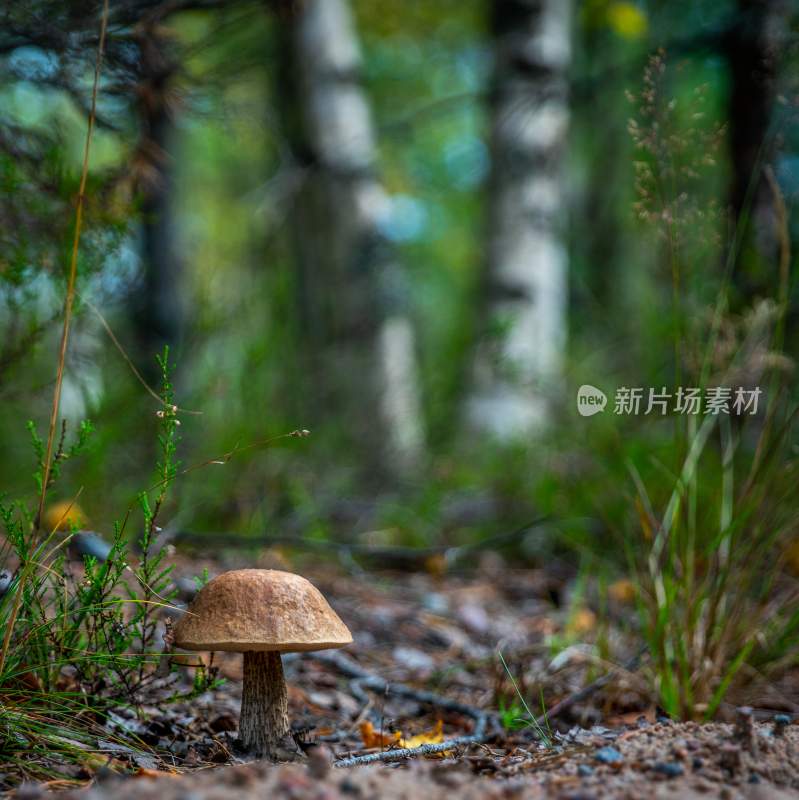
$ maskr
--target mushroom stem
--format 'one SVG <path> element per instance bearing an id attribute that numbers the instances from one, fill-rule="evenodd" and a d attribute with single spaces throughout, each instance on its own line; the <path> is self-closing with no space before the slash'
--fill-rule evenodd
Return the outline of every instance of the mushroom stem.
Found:
<path id="1" fill-rule="evenodd" d="M 276 760 L 279 755 L 279 746 L 290 731 L 287 694 L 280 652 L 267 651 L 249 651 L 244 653 L 243 674 L 243 684 L 239 736 L 245 748 L 258 756 Z"/>

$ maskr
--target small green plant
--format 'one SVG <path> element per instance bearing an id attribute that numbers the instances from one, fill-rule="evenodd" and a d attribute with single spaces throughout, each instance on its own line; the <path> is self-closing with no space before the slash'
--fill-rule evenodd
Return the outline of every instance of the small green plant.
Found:
<path id="1" fill-rule="evenodd" d="M 203 571 L 200 576 L 195 576 L 193 578 L 197 591 L 200 591 L 208 582 L 210 578 L 208 567 L 204 567 Z"/>
<path id="2" fill-rule="evenodd" d="M 531 728 L 536 736 L 542 744 L 549 748 L 553 745 L 552 734 L 547 717 L 542 694 L 541 699 L 542 713 L 539 718 L 533 714 L 519 687 L 517 682 L 507 664 L 503 654 L 499 652 L 498 657 L 506 674 L 512 685 L 517 699 L 507 706 L 503 700 L 500 705 L 500 713 L 503 726 L 507 729 Z M 543 718 L 544 724 L 540 723 Z"/>
<path id="3" fill-rule="evenodd" d="M 526 712 L 524 707 L 516 701 L 510 701 L 500 697 L 499 702 L 499 712 L 500 722 L 505 730 L 518 730 L 528 726 L 528 721 L 523 718 Z"/>
<path id="4" fill-rule="evenodd" d="M 799 520 L 792 498 L 799 466 L 791 453 L 788 434 L 797 413 L 778 397 L 770 405 L 765 424 L 753 452 L 743 445 L 746 429 L 735 433 L 729 419 L 706 418 L 690 440 L 689 450 L 678 475 L 673 478 L 667 502 L 653 499 L 632 466 L 639 495 L 638 537 L 628 539 L 628 553 L 639 584 L 638 611 L 651 656 L 654 685 L 664 709 L 677 718 L 712 718 L 744 664 L 756 660 L 762 668 L 796 657 L 796 637 L 799 627 L 796 589 L 783 573 L 784 557 Z M 713 431 L 717 432 L 720 452 L 711 447 Z"/>
<path id="5" fill-rule="evenodd" d="M 160 456 L 156 469 L 155 498 L 152 504 L 147 491 L 139 493 L 138 502 L 143 518 L 143 532 L 139 542 L 141 554 L 138 566 L 133 572 L 137 585 L 136 589 L 129 592 L 129 598 L 135 605 L 136 611 L 129 625 L 139 645 L 139 652 L 143 657 L 153 639 L 158 618 L 153 612 L 162 604 L 169 604 L 175 598 L 175 591 L 169 593 L 171 566 L 164 566 L 165 548 L 155 548 L 158 530 L 157 522 L 167 496 L 168 490 L 178 473 L 179 463 L 176 459 L 176 450 L 179 437 L 177 432 L 180 422 L 177 417 L 177 407 L 174 402 L 174 390 L 170 379 L 169 350 L 166 346 L 162 356 L 158 357 L 162 383 L 161 390 L 162 407 L 157 413 L 159 424 L 158 439 L 160 450 Z M 137 686 L 141 686 L 145 681 L 145 660 L 141 659 L 138 666 Z"/>
<path id="6" fill-rule="evenodd" d="M 157 520 L 178 469 L 176 454 L 178 423 L 170 379 L 167 350 L 159 360 L 162 371 L 162 409 L 158 414 L 159 459 L 154 488 L 137 497 L 143 526 L 138 560 L 131 554 L 125 530 L 130 514 L 116 525 L 109 555 L 103 562 L 85 556 L 82 573 L 72 567 L 65 554 L 76 531 L 38 531 L 32 511 L 23 503 L 0 500 L 0 520 L 5 530 L 5 543 L 0 551 L 0 564 L 16 566 L 12 582 L 0 599 L 0 625 L 5 635 L 0 660 L 0 750 L 12 763 L 21 764 L 23 751 L 33 750 L 41 753 L 19 774 L 42 779 L 51 777 L 54 760 L 85 762 L 96 747 L 96 731 L 102 729 L 104 739 L 111 735 L 101 724 L 113 704 L 139 707 L 152 683 L 169 678 L 170 664 L 156 642 L 157 611 L 171 602 L 170 567 L 165 565 L 165 549 L 157 546 Z M 73 445 L 66 447 L 66 426 L 47 470 L 42 460 L 46 451 L 33 426 L 29 426 L 37 463 L 35 478 L 40 491 L 46 473 L 48 487 L 55 485 L 62 471 L 56 465 L 78 455 L 87 445 L 92 426 L 82 424 Z M 208 671 L 198 677 L 203 689 L 214 684 L 215 676 Z"/>
<path id="7" fill-rule="evenodd" d="M 695 243 L 718 229 L 718 207 L 711 202 L 703 207 L 692 187 L 702 170 L 712 166 L 722 131 L 674 133 L 677 103 L 662 96 L 665 59 L 659 53 L 648 66 L 640 99 L 641 122 L 631 121 L 632 139 L 643 156 L 637 166 L 638 218 L 653 225 L 664 241 L 670 265 L 675 313 L 675 384 L 697 388 L 720 387 L 730 395 L 727 410 L 673 416 L 672 464 L 650 457 L 645 478 L 631 459 L 628 463 L 636 494 L 624 540 L 629 563 L 636 578 L 638 617 L 651 659 L 649 671 L 660 705 L 676 718 L 712 718 L 747 662 L 762 668 L 797 660 L 797 588 L 783 575 L 784 556 L 799 524 L 794 498 L 798 465 L 791 443 L 798 410 L 785 379 L 791 364 L 781 351 L 788 295 L 788 235 L 784 234 L 776 302 L 763 300 L 739 318 L 727 312 L 731 272 L 736 260 L 740 230 L 726 243 L 727 267 L 709 316 L 697 313 L 689 326 L 684 311 L 702 298 L 686 291 L 701 259 L 709 255 Z M 744 389 L 762 394 L 760 414 L 734 405 L 735 392 Z M 700 152 L 699 163 L 685 161 L 685 152 Z M 720 246 L 709 257 L 720 259 Z M 778 187 L 771 186 L 781 206 Z"/>

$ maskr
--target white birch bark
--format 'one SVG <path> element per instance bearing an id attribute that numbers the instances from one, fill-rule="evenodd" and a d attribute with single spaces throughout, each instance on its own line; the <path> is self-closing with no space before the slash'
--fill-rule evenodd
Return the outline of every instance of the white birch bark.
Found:
<path id="1" fill-rule="evenodd" d="M 401 268 L 379 225 L 390 206 L 390 199 L 377 177 L 375 137 L 369 104 L 359 79 L 361 56 L 351 11 L 346 0 L 306 0 L 298 5 L 293 27 L 293 56 L 301 134 L 310 157 L 305 182 L 308 186 L 300 192 L 295 209 L 295 234 L 306 274 L 304 278 L 310 328 L 315 329 L 325 363 L 320 365 L 333 396 L 356 437 L 378 453 L 388 473 L 407 474 L 417 467 L 424 448 L 413 328 L 407 313 Z"/>
<path id="2" fill-rule="evenodd" d="M 486 274 L 483 284 L 483 329 L 474 356 L 471 390 L 466 402 L 467 425 L 472 431 L 510 441 L 547 426 L 561 380 L 567 325 L 567 251 L 564 239 L 564 210 L 566 193 L 563 185 L 562 164 L 569 119 L 566 72 L 571 58 L 570 25 L 571 9 L 569 0 L 496 0 L 493 7 L 496 63 L 492 116 L 492 169 L 489 192 L 489 233 Z"/>

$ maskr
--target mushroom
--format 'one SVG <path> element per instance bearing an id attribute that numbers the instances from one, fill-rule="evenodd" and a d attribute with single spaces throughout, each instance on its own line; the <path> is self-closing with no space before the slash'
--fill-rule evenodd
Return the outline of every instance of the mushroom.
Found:
<path id="1" fill-rule="evenodd" d="M 226 572 L 209 581 L 200 591 L 174 629 L 175 643 L 180 648 L 192 650 L 242 652 L 244 656 L 239 738 L 246 749 L 258 756 L 276 760 L 289 741 L 290 730 L 287 693 L 280 653 L 311 651 L 342 647 L 352 642 L 351 633 L 315 586 L 299 575 L 277 570 L 261 569 L 243 569 Z"/>

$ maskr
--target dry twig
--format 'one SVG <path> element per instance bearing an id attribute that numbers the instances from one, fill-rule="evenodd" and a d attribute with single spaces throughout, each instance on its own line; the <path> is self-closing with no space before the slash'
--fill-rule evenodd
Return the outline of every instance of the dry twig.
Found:
<path id="1" fill-rule="evenodd" d="M 376 692 L 385 694 L 389 693 L 471 717 L 476 722 L 472 734 L 452 738 L 439 743 L 432 743 L 410 748 L 398 748 L 371 754 L 340 759 L 333 764 L 337 767 L 345 767 L 369 764 L 381 761 L 393 761 L 445 752 L 461 746 L 484 742 L 488 738 L 487 729 L 488 714 L 480 709 L 442 696 L 432 692 L 413 688 L 404 684 L 391 683 L 361 667 L 342 654 L 334 651 L 321 651 L 313 654 L 314 659 L 333 666 L 341 673 L 355 680 L 360 688 L 367 688 Z"/>
<path id="2" fill-rule="evenodd" d="M 366 688 L 379 693 L 393 694 L 471 717 L 476 722 L 472 734 L 451 738 L 439 743 L 426 744 L 411 748 L 396 748 L 366 755 L 343 758 L 333 763 L 337 767 L 347 767 L 402 760 L 419 756 L 434 755 L 461 747 L 485 742 L 489 737 L 487 722 L 496 719 L 496 715 L 426 690 L 417 689 L 400 683 L 391 683 L 361 667 L 341 653 L 333 651 L 322 651 L 311 654 L 314 659 L 334 667 L 340 672 L 353 680 L 359 689 Z M 635 670 L 644 652 L 643 649 L 618 668 L 614 668 L 599 678 L 558 703 L 535 721 L 539 726 L 543 726 L 575 704 L 583 701 L 610 682 L 619 671 L 630 671 Z"/>

